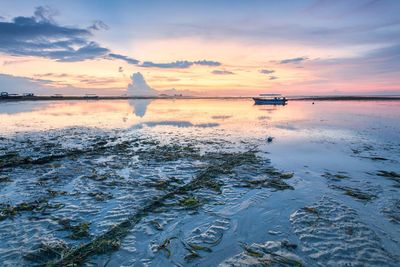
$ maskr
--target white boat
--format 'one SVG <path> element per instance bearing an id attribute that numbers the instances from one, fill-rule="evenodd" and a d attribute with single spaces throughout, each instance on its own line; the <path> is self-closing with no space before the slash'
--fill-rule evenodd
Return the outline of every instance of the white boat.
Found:
<path id="1" fill-rule="evenodd" d="M 253 101 L 254 100 L 256 105 L 285 105 L 287 101 L 287 99 L 279 94 L 260 94 L 260 97 L 253 97 Z"/>

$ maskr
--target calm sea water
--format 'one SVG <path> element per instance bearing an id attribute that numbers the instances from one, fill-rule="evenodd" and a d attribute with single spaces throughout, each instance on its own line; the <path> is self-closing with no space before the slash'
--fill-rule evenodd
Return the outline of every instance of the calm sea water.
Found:
<path id="1" fill-rule="evenodd" d="M 0 255 L 2 266 L 30 265 L 60 262 L 68 254 L 79 255 L 80 264 L 91 266 L 173 266 L 260 265 L 270 263 L 290 266 L 300 263 L 307 266 L 396 266 L 400 259 L 400 101 L 329 101 L 323 102 L 293 101 L 285 106 L 255 106 L 251 100 L 222 100 L 45 101 L 0 103 Z M 82 244 L 94 244 L 106 236 L 108 245 L 82 256 L 78 252 Z M 119 235 L 109 232 L 112 228 L 122 230 Z"/>

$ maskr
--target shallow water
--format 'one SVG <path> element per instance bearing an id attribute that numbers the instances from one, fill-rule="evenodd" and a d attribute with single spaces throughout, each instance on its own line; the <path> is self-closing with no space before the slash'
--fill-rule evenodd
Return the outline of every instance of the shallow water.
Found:
<path id="1" fill-rule="evenodd" d="M 251 100 L 222 100 L 161 100 L 24 102 L 0 103 L 0 261 L 4 266 L 78 263 L 87 266 L 217 266 L 265 265 L 290 266 L 302 264 L 308 266 L 396 266 L 400 258 L 400 102 L 344 101 L 321 102 L 293 101 L 286 106 L 254 106 Z"/>

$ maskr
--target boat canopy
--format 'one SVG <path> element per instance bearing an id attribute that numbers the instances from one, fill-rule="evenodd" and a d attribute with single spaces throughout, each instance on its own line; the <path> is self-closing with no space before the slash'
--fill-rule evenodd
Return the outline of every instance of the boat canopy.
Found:
<path id="1" fill-rule="evenodd" d="M 260 94 L 260 96 L 281 96 L 281 94 L 273 94 L 269 93 L 271 94 L 266 93 L 264 94 Z"/>

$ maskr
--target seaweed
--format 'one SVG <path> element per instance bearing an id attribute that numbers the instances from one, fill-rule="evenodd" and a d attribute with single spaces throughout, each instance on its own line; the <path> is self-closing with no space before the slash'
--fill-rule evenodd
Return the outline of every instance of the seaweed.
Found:
<path id="1" fill-rule="evenodd" d="M 107 180 L 108 177 L 106 175 L 102 174 L 98 174 L 96 170 L 93 169 L 91 174 L 84 177 L 95 181 L 102 181 Z"/>
<path id="2" fill-rule="evenodd" d="M 69 238 L 74 239 L 79 239 L 84 238 L 90 236 L 89 229 L 89 227 L 90 223 L 86 222 L 82 222 L 77 225 L 73 226 L 71 226 L 72 234 L 68 236 Z"/>
<path id="3" fill-rule="evenodd" d="M 267 180 L 265 184 L 266 187 L 270 187 L 276 190 L 284 190 L 288 189 L 290 190 L 294 190 L 294 187 L 290 185 L 279 179 L 269 179 L 271 180 Z"/>
<path id="4" fill-rule="evenodd" d="M 243 164 L 254 163 L 259 160 L 253 151 L 239 153 L 210 153 L 205 155 L 210 159 L 211 163 L 203 170 L 197 173 L 189 183 L 178 187 L 173 190 L 168 192 L 161 196 L 154 199 L 135 213 L 131 215 L 125 220 L 114 226 L 104 233 L 93 239 L 91 241 L 76 248 L 67 253 L 63 258 L 48 262 L 49 265 L 58 266 L 65 266 L 74 263 L 82 263 L 87 258 L 92 255 L 104 253 L 109 250 L 110 245 L 114 248 L 113 244 L 119 244 L 122 238 L 126 236 L 133 227 L 146 216 L 152 212 L 154 212 L 159 208 L 164 205 L 164 201 L 179 195 L 185 194 L 201 188 L 209 188 L 216 191 L 220 191 L 221 182 L 216 181 L 219 175 L 231 173 L 235 167 Z"/>
<path id="5" fill-rule="evenodd" d="M 368 158 L 374 161 L 386 161 L 389 159 L 377 156 L 372 156 L 374 157 L 370 157 Z"/>
<path id="6" fill-rule="evenodd" d="M 344 174 L 346 173 L 342 172 L 339 172 L 335 174 L 329 173 L 330 172 L 325 172 L 325 173 L 321 175 L 323 177 L 334 180 L 340 180 L 349 178 L 350 177 Z"/>
<path id="7" fill-rule="evenodd" d="M 9 204 L 0 204 L 0 221 L 10 218 L 20 213 L 21 212 L 39 210 L 43 210 L 48 204 L 47 199 L 42 199 L 31 202 L 22 202 L 14 206 L 13 206 Z"/>
<path id="8" fill-rule="evenodd" d="M 287 250 L 292 251 L 296 249 L 298 245 L 290 243 L 286 240 L 276 243 L 281 245 L 274 249 L 279 251 L 274 251 L 271 249 L 264 246 L 254 245 L 254 244 L 250 246 L 243 243 L 241 245 L 244 251 L 244 253 L 252 258 L 255 258 L 256 261 L 263 266 L 288 266 L 286 267 L 293 266 L 300 267 L 304 266 L 302 262 L 293 258 L 289 258 L 286 253 L 280 253 L 279 247 Z"/>
<path id="9" fill-rule="evenodd" d="M 364 192 L 356 188 L 349 187 L 345 186 L 331 185 L 330 187 L 344 191 L 344 194 L 360 200 L 367 201 L 369 201 L 374 199 L 378 196 L 368 193 Z"/>
<path id="10" fill-rule="evenodd" d="M 385 206 L 382 210 L 383 214 L 388 218 L 390 222 L 398 224 L 400 224 L 400 200 L 398 199 L 394 199 L 389 202 L 389 205 Z"/>
<path id="11" fill-rule="evenodd" d="M 183 146 L 175 144 L 170 144 L 166 145 L 155 145 L 152 149 L 140 150 L 138 152 L 141 158 L 145 160 L 165 161 L 175 161 L 182 158 L 200 158 L 199 149 L 191 145 L 187 145 Z"/>
<path id="12" fill-rule="evenodd" d="M 208 247 L 197 244 L 191 243 L 187 243 L 188 246 L 192 249 L 198 251 L 212 252 L 212 249 Z"/>
<path id="13" fill-rule="evenodd" d="M 52 197 L 60 196 L 64 196 L 68 195 L 68 192 L 64 191 L 59 191 L 48 189 L 47 190 L 48 194 Z"/>
<path id="14" fill-rule="evenodd" d="M 0 175 L 0 183 L 12 182 L 10 181 L 12 181 L 9 177 L 4 175 Z"/>
<path id="15" fill-rule="evenodd" d="M 281 243 L 281 247 L 288 249 L 295 250 L 297 247 L 297 245 L 293 243 L 289 243 L 289 241 L 287 240 L 283 240 Z"/>
<path id="16" fill-rule="evenodd" d="M 113 198 L 112 194 L 108 193 L 98 192 L 89 192 L 88 194 L 89 196 L 94 198 L 97 201 L 103 201 L 108 200 Z"/>
<path id="17" fill-rule="evenodd" d="M 243 242 L 242 247 L 247 255 L 254 257 L 256 257 L 260 258 L 264 256 L 264 253 L 262 253 L 252 248 L 246 244 L 245 245 Z"/>
<path id="18" fill-rule="evenodd" d="M 46 241 L 42 242 L 30 251 L 24 255 L 24 258 L 29 261 L 37 263 L 40 265 L 45 265 L 49 260 L 53 260 L 59 258 L 61 258 L 70 251 L 70 247 L 63 241 L 59 240 L 55 240 L 51 241 Z M 70 265 L 73 266 L 73 264 Z"/>
<path id="19" fill-rule="evenodd" d="M 67 238 L 76 239 L 80 239 L 85 238 L 90 236 L 89 230 L 90 224 L 90 222 L 82 222 L 75 225 L 72 225 L 70 220 L 68 219 L 62 219 L 58 221 L 61 226 L 62 226 L 61 231 L 71 231 L 71 234 L 67 236 L 69 237 Z"/>
<path id="20" fill-rule="evenodd" d="M 380 176 L 391 178 L 400 178 L 400 173 L 399 173 L 392 171 L 387 171 L 381 170 L 377 172 L 377 175 Z"/>
<path id="21" fill-rule="evenodd" d="M 155 229 L 161 231 L 163 230 L 163 226 L 157 221 L 155 220 L 153 220 L 149 222 Z"/>
<path id="22" fill-rule="evenodd" d="M 95 240 L 92 244 L 91 248 L 93 251 L 93 253 L 99 254 L 109 252 L 111 252 L 119 249 L 121 245 L 121 241 L 120 240 L 100 239 L 99 240 Z M 80 258 L 78 262 L 82 262 Z"/>
<path id="23" fill-rule="evenodd" d="M 187 208 L 192 208 L 196 207 L 200 205 L 200 201 L 197 198 L 193 197 L 185 197 L 185 198 L 180 200 L 179 202 L 179 206 L 180 205 Z"/>
<path id="24" fill-rule="evenodd" d="M 197 258 L 201 258 L 200 254 L 199 254 L 196 252 L 192 250 L 189 250 L 189 253 L 185 255 L 185 258 L 184 256 L 185 261 L 189 262 L 192 261 Z"/>
<path id="25" fill-rule="evenodd" d="M 176 239 L 176 237 L 169 237 L 171 238 L 166 238 L 161 244 L 156 247 L 156 250 L 159 251 L 160 251 L 160 250 L 165 252 L 166 256 L 169 257 L 171 256 L 171 252 L 170 247 L 171 240 Z"/>
<path id="26" fill-rule="evenodd" d="M 271 188 L 275 190 L 285 190 L 289 189 L 290 190 L 294 190 L 294 187 L 288 184 L 280 179 L 276 178 L 272 178 L 272 179 L 249 180 L 250 181 L 245 180 L 244 183 L 245 181 L 244 187 L 249 187 L 254 188 L 254 187 L 258 188 L 263 187 Z"/>
<path id="27" fill-rule="evenodd" d="M 4 155 L 0 156 L 0 168 L 13 167 L 28 165 L 41 165 L 49 163 L 63 159 L 69 157 L 73 158 L 78 155 L 81 155 L 90 153 L 94 153 L 102 151 L 106 149 L 117 149 L 121 150 L 126 148 L 118 144 L 113 147 L 106 146 L 106 141 L 101 141 L 92 145 L 94 146 L 85 150 L 77 149 L 68 150 L 63 153 L 55 154 L 44 155 L 37 157 L 25 156 L 21 156 L 16 152 L 10 152 Z M 41 148 L 46 151 L 50 149 L 43 144 L 42 143 Z"/>
<path id="28" fill-rule="evenodd" d="M 69 155 L 67 154 L 53 154 L 36 158 L 34 158 L 27 156 L 19 156 L 19 154 L 15 153 L 10 153 L 5 155 L 0 158 L 0 167 L 2 168 L 11 167 L 15 167 L 23 165 L 39 165 L 49 163 L 53 161 L 61 159 Z"/>
<path id="29" fill-rule="evenodd" d="M 182 181 L 175 177 L 171 177 L 166 180 L 147 181 L 143 183 L 144 186 L 156 188 L 158 190 L 164 191 L 169 190 L 176 188 L 177 185 L 182 184 Z"/>
<path id="30" fill-rule="evenodd" d="M 400 173 L 399 173 L 392 171 L 387 171 L 381 170 L 377 172 L 377 175 L 383 177 L 387 178 L 395 182 L 396 182 L 395 188 L 396 187 L 400 187 Z"/>
<path id="31" fill-rule="evenodd" d="M 317 214 L 317 215 L 319 214 L 318 210 L 314 207 L 306 207 L 308 206 L 305 207 L 302 209 L 310 213 Z"/>
<path id="32" fill-rule="evenodd" d="M 185 255 L 184 259 L 188 262 L 195 260 L 196 258 L 200 258 L 202 256 L 196 251 L 200 251 L 211 252 L 213 251 L 209 248 L 208 247 L 193 243 L 187 243 L 181 240 L 182 243 L 184 247 L 188 252 L 189 253 Z"/>
<path id="33" fill-rule="evenodd" d="M 292 172 L 281 172 L 276 169 L 272 167 L 268 167 L 266 170 L 266 174 L 271 177 L 273 178 L 288 179 L 292 178 L 294 175 L 294 173 Z"/>

